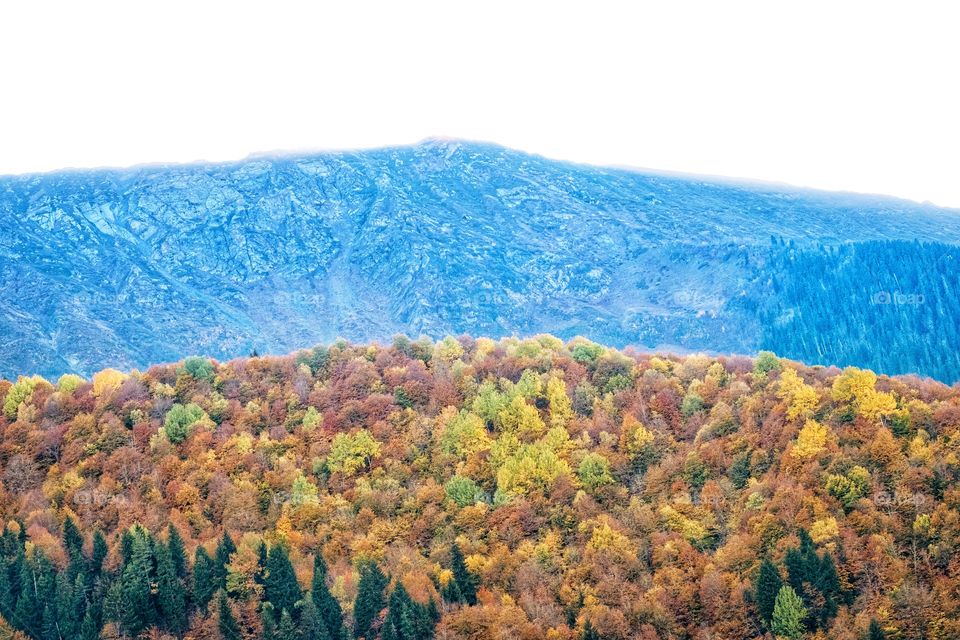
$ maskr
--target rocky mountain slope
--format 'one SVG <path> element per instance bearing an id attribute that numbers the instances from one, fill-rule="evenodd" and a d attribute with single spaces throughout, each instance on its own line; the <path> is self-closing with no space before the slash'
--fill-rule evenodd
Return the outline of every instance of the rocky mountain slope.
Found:
<path id="1" fill-rule="evenodd" d="M 388 339 L 398 332 L 439 337 L 445 334 L 527 335 L 548 330 L 565 338 L 578 334 L 616 345 L 749 353 L 765 348 L 811 362 L 866 365 L 887 373 L 918 372 L 952 382 L 960 377 L 959 212 L 885 198 L 826 193 L 573 165 L 483 144 L 433 140 L 416 146 L 369 151 L 255 158 L 235 163 L 60 172 L 0 179 L 0 374 L 90 372 L 109 365 L 129 369 L 197 353 L 223 358 L 257 352 L 279 352 L 340 337 L 360 341 Z"/>

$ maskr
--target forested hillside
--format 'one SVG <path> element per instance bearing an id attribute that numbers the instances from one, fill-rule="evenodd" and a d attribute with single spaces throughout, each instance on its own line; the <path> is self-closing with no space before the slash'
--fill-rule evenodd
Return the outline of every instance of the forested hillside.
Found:
<path id="1" fill-rule="evenodd" d="M 395 340 L 391 346 L 336 343 L 281 357 L 251 357 L 221 363 L 198 357 L 141 371 L 0 381 L 0 527 L 0 638 L 55 640 L 108 638 L 452 640 L 735 640 L 766 637 L 849 640 L 960 638 L 960 389 L 917 378 L 886 378 L 861 369 L 811 368 L 764 353 L 757 358 L 671 357 L 617 351 L 591 342 L 542 336 L 531 339 Z"/>

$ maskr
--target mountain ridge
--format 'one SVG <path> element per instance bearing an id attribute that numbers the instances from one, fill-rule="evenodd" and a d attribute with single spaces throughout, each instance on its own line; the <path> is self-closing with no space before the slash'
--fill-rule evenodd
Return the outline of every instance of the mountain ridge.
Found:
<path id="1" fill-rule="evenodd" d="M 567 338 L 577 334 L 618 346 L 675 344 L 686 349 L 752 353 L 764 348 L 810 362 L 866 365 L 887 373 L 917 372 L 950 381 L 960 378 L 960 362 L 935 363 L 935 352 L 960 345 L 949 328 L 959 318 L 954 253 L 960 239 L 958 212 L 884 197 L 764 189 L 560 162 L 494 145 L 456 141 L 353 152 L 284 155 L 223 163 L 154 166 L 0 177 L 0 256 L 5 260 L 0 281 L 0 326 L 4 340 L 0 374 L 90 372 L 106 366 L 129 368 L 201 353 L 222 359 L 255 351 L 276 353 L 341 337 L 358 341 L 388 339 L 398 332 L 439 338 L 446 334 L 525 335 L 551 331 Z M 819 307 L 831 307 L 858 320 L 852 335 L 831 336 L 829 347 L 813 345 L 810 324 L 821 322 Z M 870 306 L 869 295 L 895 291 L 898 281 L 914 282 L 932 303 L 919 309 Z M 819 300 L 820 291 L 801 293 L 804 274 L 791 272 L 797 255 L 825 262 L 820 288 L 839 300 Z M 852 261 L 871 281 L 862 292 L 830 275 Z M 901 340 L 906 328 L 920 332 L 887 354 L 869 344 Z M 916 355 L 910 349 L 931 335 L 945 335 L 947 341 Z M 776 321 L 796 325 L 786 337 L 771 336 Z M 912 254 L 926 271 L 901 273 Z M 794 298 L 784 300 L 777 287 L 795 290 Z M 851 246 L 843 261 L 829 253 Z M 878 312 L 886 329 L 875 328 Z"/>

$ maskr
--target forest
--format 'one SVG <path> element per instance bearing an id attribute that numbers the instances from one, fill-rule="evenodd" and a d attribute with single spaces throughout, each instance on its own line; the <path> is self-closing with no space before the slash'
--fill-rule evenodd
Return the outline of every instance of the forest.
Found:
<path id="1" fill-rule="evenodd" d="M 763 352 L 758 357 L 676 356 L 619 351 L 579 338 L 566 342 L 546 335 L 526 339 L 446 338 L 436 342 L 399 336 L 389 345 L 336 342 L 283 356 L 253 356 L 222 363 L 198 356 L 141 371 L 104 370 L 92 376 L 26 377 L 0 382 L 0 640 L 186 639 L 209 640 L 731 640 L 753 639 L 948 640 L 960 638 L 960 388 L 917 377 L 885 377 L 857 368 L 810 367 Z"/>

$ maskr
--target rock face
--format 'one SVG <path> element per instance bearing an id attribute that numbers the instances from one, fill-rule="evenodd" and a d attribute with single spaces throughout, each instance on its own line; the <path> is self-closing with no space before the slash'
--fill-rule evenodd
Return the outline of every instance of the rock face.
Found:
<path id="1" fill-rule="evenodd" d="M 341 337 L 355 341 L 388 340 L 396 333 L 437 336 L 463 333 L 495 336 L 549 332 L 567 337 L 579 334 L 613 345 L 750 353 L 764 347 L 813 362 L 871 366 L 888 373 L 919 372 L 952 381 L 960 377 L 958 323 L 960 212 L 889 199 L 720 182 L 560 163 L 490 145 L 432 140 L 416 146 L 371 151 L 257 158 L 235 163 L 79 171 L 0 178 L 0 375 L 88 373 L 106 367 L 140 367 L 197 353 L 224 359 L 251 352 L 284 352 Z M 913 304 L 901 304 L 895 295 L 914 295 Z M 845 316 L 843 323 L 830 322 L 831 313 Z"/>

